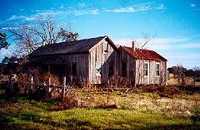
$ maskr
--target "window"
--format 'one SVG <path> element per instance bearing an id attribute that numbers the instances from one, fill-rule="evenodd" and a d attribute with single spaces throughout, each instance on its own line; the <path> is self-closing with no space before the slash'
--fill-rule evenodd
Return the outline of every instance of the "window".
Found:
<path id="1" fill-rule="evenodd" d="M 102 72 L 101 65 L 96 63 L 95 67 L 96 65 L 96 76 L 101 76 L 101 72 L 102 74 L 101 70 Z"/>
<path id="2" fill-rule="evenodd" d="M 95 50 L 95 63 L 97 62 L 97 58 L 98 54 L 97 56 L 98 51 L 97 53 L 97 47 Z"/>
<path id="3" fill-rule="evenodd" d="M 160 64 L 158 62 L 156 65 L 156 76 L 159 76 L 160 74 Z"/>
<path id="4" fill-rule="evenodd" d="M 127 73 L 127 63 L 124 61 L 122 61 L 122 76 L 125 77 L 126 77 Z"/>
<path id="5" fill-rule="evenodd" d="M 144 63 L 144 76 L 148 76 L 148 63 Z"/>
<path id="6" fill-rule="evenodd" d="M 76 62 L 73 62 L 72 65 L 72 74 L 73 76 L 77 76 L 77 66 Z"/>
<path id="7" fill-rule="evenodd" d="M 104 51 L 106 53 L 107 53 L 109 48 L 107 47 L 109 47 L 108 43 L 106 43 L 106 47 Z"/>

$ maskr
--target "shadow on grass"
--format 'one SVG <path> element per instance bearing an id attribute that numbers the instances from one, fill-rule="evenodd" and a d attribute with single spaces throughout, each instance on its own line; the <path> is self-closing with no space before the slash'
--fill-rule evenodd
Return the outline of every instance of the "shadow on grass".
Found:
<path id="1" fill-rule="evenodd" d="M 68 128 L 77 129 L 99 129 L 97 128 L 99 127 L 95 126 L 88 121 L 86 121 L 75 119 L 67 119 L 69 120 L 65 120 L 65 122 Z"/>
<path id="2" fill-rule="evenodd" d="M 200 125 L 195 124 L 197 125 L 190 124 L 192 125 L 164 125 L 152 126 L 152 127 L 137 129 L 140 130 L 199 130 L 200 129 Z"/>
<path id="3" fill-rule="evenodd" d="M 190 86 L 177 86 L 179 90 L 180 90 L 186 93 L 186 94 L 190 94 L 191 95 L 196 93 L 200 93 L 200 87 Z"/>
<path id="4" fill-rule="evenodd" d="M 0 129 L 3 130 L 30 130 L 34 128 L 30 128 L 30 125 L 29 127 L 24 125 L 16 124 L 14 124 L 14 116 L 12 116 L 9 114 L 4 113 L 0 113 Z"/>
<path id="5" fill-rule="evenodd" d="M 86 121 L 75 119 L 69 119 L 62 121 L 58 121 L 47 118 L 44 118 L 40 120 L 33 120 L 33 122 L 38 123 L 56 128 L 60 128 L 67 129 L 65 128 L 72 129 L 97 129 L 99 128 L 93 125 L 88 121 Z"/>
<path id="6" fill-rule="evenodd" d="M 36 113 L 31 112 L 19 113 L 12 113 L 4 112 L 0 112 L 0 125 L 10 124 L 15 123 L 16 120 L 18 120 L 18 122 L 21 121 L 28 121 L 39 120 L 41 117 Z"/>
<path id="7" fill-rule="evenodd" d="M 163 125 L 149 124 L 149 125 L 144 122 L 118 122 L 114 122 L 109 126 L 104 127 L 106 128 L 101 128 L 101 126 L 96 126 L 94 125 L 89 121 L 82 120 L 73 118 L 64 120 L 62 121 L 55 120 L 51 118 L 40 115 L 38 113 L 30 112 L 26 112 L 22 113 L 15 114 L 5 113 L 0 113 L 0 129 L 3 130 L 31 130 L 35 129 L 42 130 L 43 128 L 52 129 L 60 129 L 58 128 L 67 129 L 115 129 L 117 128 L 112 128 L 112 126 L 118 126 L 117 129 L 128 129 L 147 130 L 199 130 L 200 126 L 199 122 L 191 124 L 179 125 L 178 124 L 172 125 Z M 28 123 L 21 123 L 19 124 L 14 122 L 14 118 L 18 120 L 19 121 L 25 121 L 30 123 L 26 124 Z M 143 124 L 142 126 L 140 125 Z"/>
<path id="8" fill-rule="evenodd" d="M 0 112 L 0 129 L 7 130 L 22 130 L 39 129 L 43 129 L 39 127 L 41 126 L 46 127 L 50 129 L 54 128 L 55 129 L 61 128 L 66 129 L 66 128 L 71 129 L 96 129 L 98 128 L 90 123 L 90 122 L 82 120 L 74 119 L 69 119 L 61 121 L 50 119 L 52 118 L 42 116 L 37 113 L 31 112 L 27 112 L 15 114 L 9 113 L 4 113 Z M 18 119 L 18 123 L 14 122 Z M 32 125 L 32 126 L 29 124 L 38 124 L 36 125 Z M 28 124 L 23 122 L 28 122 Z M 20 122 L 22 123 L 19 123 Z"/>
<path id="9" fill-rule="evenodd" d="M 4 124 L 0 126 L 0 129 L 3 130 L 43 130 L 39 128 L 33 128 L 33 126 L 25 124 L 22 125 L 18 124 Z"/>
<path id="10" fill-rule="evenodd" d="M 48 128 L 50 129 L 54 127 L 57 127 L 53 129 L 55 129 L 60 128 L 61 125 L 60 124 L 38 114 L 33 112 L 27 112 L 15 114 L 9 113 L 2 113 L 1 111 L 0 116 L 0 130 L 43 130 L 44 128 Z M 17 119 L 17 123 L 16 121 Z"/>
<path id="11" fill-rule="evenodd" d="M 0 125 L 10 123 L 14 121 L 12 117 L 7 114 L 4 113 L 0 113 Z"/>

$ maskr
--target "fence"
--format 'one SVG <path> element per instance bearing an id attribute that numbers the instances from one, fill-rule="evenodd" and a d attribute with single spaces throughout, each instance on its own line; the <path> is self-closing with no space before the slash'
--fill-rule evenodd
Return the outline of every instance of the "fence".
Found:
<path id="1" fill-rule="evenodd" d="M 86 81 L 82 84 L 78 84 L 74 82 L 67 82 L 67 80 L 66 76 L 61 80 L 61 84 L 54 84 L 52 77 L 53 76 L 45 76 L 47 77 L 41 80 L 39 76 L 30 75 L 26 74 L 19 74 L 19 75 L 11 77 L 8 82 L 11 83 L 11 82 L 15 82 L 19 88 L 21 94 L 23 94 L 28 95 L 31 89 L 31 93 L 34 93 L 40 90 L 46 93 L 46 97 L 51 98 L 63 98 L 67 96 L 70 93 L 74 91 L 87 91 L 91 93 L 108 93 L 114 90 L 115 91 L 119 91 L 126 92 L 130 90 L 131 89 L 130 85 L 131 86 L 129 82 L 125 82 L 127 81 L 122 78 L 117 79 L 113 79 L 109 80 L 110 81 L 106 84 L 93 85 L 89 85 Z"/>

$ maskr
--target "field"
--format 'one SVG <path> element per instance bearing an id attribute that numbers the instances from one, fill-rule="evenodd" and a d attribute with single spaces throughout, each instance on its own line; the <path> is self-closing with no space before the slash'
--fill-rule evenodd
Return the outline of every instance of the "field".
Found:
<path id="1" fill-rule="evenodd" d="M 80 91 L 79 90 L 74 98 L 76 99 L 78 95 L 80 102 L 83 104 L 88 104 L 81 108 L 74 108 L 62 110 L 51 109 L 56 107 L 57 105 L 56 101 L 53 100 L 39 101 L 34 100 L 30 101 L 25 96 L 19 96 L 14 100 L 8 101 L 10 100 L 5 99 L 4 90 L 1 90 L 0 103 L 0 129 L 11 130 L 19 129 L 20 130 L 40 130 L 51 129 L 55 130 L 74 129 L 127 129 L 152 130 L 156 129 L 160 130 L 171 129 L 177 130 L 175 129 L 200 129 L 200 124 L 198 115 L 199 109 L 198 107 L 199 103 L 200 93 L 180 94 L 170 97 L 161 97 L 158 93 L 142 92 L 132 92 L 124 94 L 125 93 L 113 92 L 109 93 L 109 97 L 107 94 L 96 93 L 94 94 Z M 107 108 L 99 107 L 107 104 L 116 104 L 117 108 Z"/>

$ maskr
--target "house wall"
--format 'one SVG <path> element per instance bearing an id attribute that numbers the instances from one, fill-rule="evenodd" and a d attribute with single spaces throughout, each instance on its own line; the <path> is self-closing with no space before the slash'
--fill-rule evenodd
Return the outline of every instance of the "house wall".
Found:
<path id="1" fill-rule="evenodd" d="M 100 41 L 100 42 L 90 49 L 89 60 L 89 80 L 91 84 L 98 84 L 105 83 L 113 76 L 117 74 L 117 69 L 116 65 L 117 53 L 114 49 L 110 44 L 109 42 L 104 39 L 105 40 Z M 109 75 L 112 73 L 114 75 Z"/>
<path id="2" fill-rule="evenodd" d="M 166 77 L 167 79 L 166 72 L 166 62 L 162 61 L 146 60 L 136 60 L 136 84 L 162 84 L 162 85 L 166 83 Z M 144 76 L 144 63 L 148 63 L 148 76 Z M 160 74 L 158 77 L 156 74 L 156 64 L 160 64 Z"/>
<path id="3" fill-rule="evenodd" d="M 75 79 L 78 81 L 88 81 L 92 84 L 98 84 L 105 83 L 114 76 L 120 76 L 134 84 L 166 84 L 166 77 L 167 72 L 166 67 L 166 62 L 162 61 L 146 60 L 136 60 L 130 55 L 122 49 L 115 50 L 110 42 L 104 39 L 98 43 L 89 50 L 89 53 L 76 54 L 64 55 L 52 55 L 35 57 L 35 61 L 40 62 L 37 64 L 45 64 L 50 66 L 50 68 L 59 68 L 61 76 L 68 76 L 67 80 Z M 149 65 L 149 75 L 144 77 L 143 71 L 144 62 L 147 62 Z M 160 62 L 160 76 L 156 76 L 156 64 Z M 76 74 L 74 77 L 73 73 L 74 63 L 76 64 Z M 126 67 L 124 69 L 124 62 Z M 52 71 L 53 73 L 53 69 L 49 69 Z M 125 75 L 122 74 L 125 72 Z"/>
<path id="4" fill-rule="evenodd" d="M 89 60 L 88 58 L 89 54 L 76 54 L 72 55 L 65 55 L 64 57 L 67 59 L 68 63 L 64 65 L 66 66 L 65 73 L 67 75 L 77 78 L 77 81 L 84 82 L 88 80 L 89 78 L 89 72 L 88 74 L 89 70 L 88 66 L 89 64 Z M 74 71 L 73 73 L 74 69 L 73 71 L 73 65 L 74 65 L 76 70 L 76 74 L 74 75 L 73 76 Z"/>
<path id="5" fill-rule="evenodd" d="M 118 57 L 118 61 L 119 67 L 118 65 L 119 72 L 119 76 L 124 78 L 129 81 L 131 81 L 134 85 L 135 81 L 135 64 L 136 66 L 135 62 L 136 63 L 134 58 L 131 56 L 127 54 L 128 53 L 122 50 L 120 50 L 120 56 Z M 126 67 L 126 68 L 124 67 L 125 65 Z M 123 74 L 124 72 L 125 74 L 125 75 Z"/>
<path id="6" fill-rule="evenodd" d="M 88 58 L 89 54 L 85 53 L 87 54 L 82 54 L 64 55 L 53 55 L 43 56 L 37 57 L 36 61 L 40 62 L 35 64 L 44 66 L 45 64 L 46 71 L 49 66 L 49 69 L 50 73 L 55 75 L 59 77 L 62 80 L 65 75 L 67 78 L 67 82 L 69 82 L 72 80 L 74 80 L 82 82 L 87 81 L 89 78 L 89 70 L 88 66 L 89 64 L 89 60 Z M 75 69 L 76 73 L 75 76 L 73 70 Z"/>

